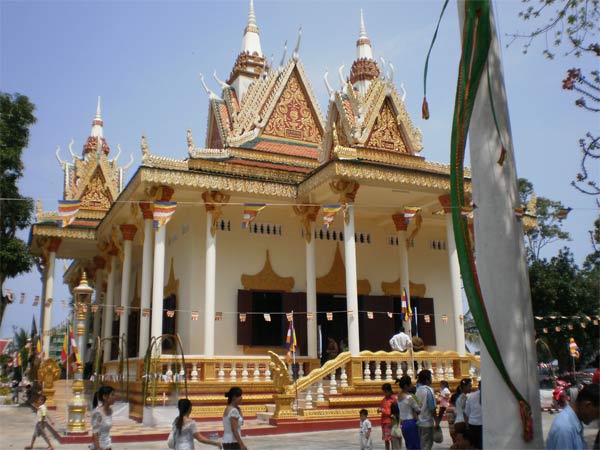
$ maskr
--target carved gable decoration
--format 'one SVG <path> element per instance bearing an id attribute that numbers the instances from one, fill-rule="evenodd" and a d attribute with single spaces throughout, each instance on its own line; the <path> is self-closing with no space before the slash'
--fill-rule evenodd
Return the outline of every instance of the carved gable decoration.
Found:
<path id="1" fill-rule="evenodd" d="M 280 277 L 273 269 L 270 260 L 269 252 L 267 249 L 265 263 L 261 271 L 254 275 L 243 274 L 241 277 L 242 284 L 245 290 L 257 290 L 276 291 L 291 292 L 295 283 L 294 277 Z"/>
<path id="2" fill-rule="evenodd" d="M 317 278 L 316 283 L 317 292 L 323 294 L 346 294 L 345 266 L 342 257 L 339 245 L 336 248 L 333 262 L 329 271 L 326 275 Z M 371 291 L 371 286 L 368 279 L 359 279 L 357 282 L 357 293 L 360 295 L 368 295 Z"/>
<path id="3" fill-rule="evenodd" d="M 392 106 L 387 99 L 383 104 L 378 116 L 374 124 L 365 146 L 388 151 L 392 151 L 400 153 L 410 153 L 407 147 L 401 130 L 396 119 Z"/>
<path id="4" fill-rule="evenodd" d="M 317 117 L 314 112 L 305 89 L 301 82 L 296 69 L 290 75 L 290 76 L 263 131 L 263 135 L 312 143 L 319 144 L 322 138 L 322 132 Z"/>
<path id="5" fill-rule="evenodd" d="M 88 182 L 80 198 L 82 209 L 101 210 L 108 210 L 113 200 L 112 196 L 106 182 L 101 170 L 97 169 Z"/>

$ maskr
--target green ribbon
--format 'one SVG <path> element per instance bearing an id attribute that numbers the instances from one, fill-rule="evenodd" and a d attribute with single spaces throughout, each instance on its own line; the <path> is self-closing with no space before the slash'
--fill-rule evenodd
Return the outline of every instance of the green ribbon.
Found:
<path id="1" fill-rule="evenodd" d="M 533 427 L 531 407 L 515 386 L 505 366 L 495 338 L 483 299 L 468 231 L 467 219 L 460 214 L 465 203 L 464 182 L 464 162 L 466 142 L 472 113 L 479 85 L 487 60 L 492 37 L 490 14 L 490 0 L 466 0 L 461 59 L 459 66 L 451 142 L 451 199 L 453 226 L 459 262 L 464 286 L 470 308 L 484 344 L 491 358 L 511 392 L 518 401 L 523 429 L 523 438 L 527 442 L 533 439 Z"/>

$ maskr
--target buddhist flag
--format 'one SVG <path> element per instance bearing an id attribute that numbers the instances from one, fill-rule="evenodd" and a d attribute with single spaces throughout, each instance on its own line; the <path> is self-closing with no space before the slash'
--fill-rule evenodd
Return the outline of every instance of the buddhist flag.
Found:
<path id="1" fill-rule="evenodd" d="M 408 321 L 412 319 L 412 309 L 410 304 L 410 300 L 407 296 L 404 288 L 402 292 L 401 303 L 401 312 L 402 320 L 404 321 Z"/>
<path id="2" fill-rule="evenodd" d="M 266 207 L 266 204 L 260 203 L 244 203 L 244 209 L 242 223 L 242 229 L 246 229 L 251 222 L 254 221 L 260 211 Z"/>
<path id="3" fill-rule="evenodd" d="M 293 321 L 294 320 L 290 321 L 286 337 L 286 341 L 285 345 L 287 350 L 288 350 L 286 358 L 289 361 L 291 361 L 296 352 L 297 346 L 297 340 Z"/>
<path id="4" fill-rule="evenodd" d="M 63 344 L 61 352 L 60 360 L 64 365 L 66 362 L 68 357 L 69 351 L 69 341 L 70 343 L 68 331 L 69 330 L 69 326 L 67 326 L 65 330 L 65 335 L 63 340 Z"/>
<path id="5" fill-rule="evenodd" d="M 566 219 L 569 213 L 572 209 L 572 208 L 568 207 L 570 208 L 561 208 L 556 214 L 557 219 L 560 221 Z"/>
<path id="6" fill-rule="evenodd" d="M 579 359 L 580 355 L 579 348 L 574 339 L 575 338 L 570 338 L 569 344 L 569 348 L 570 356 L 574 358 Z"/>
<path id="7" fill-rule="evenodd" d="M 409 219 L 415 216 L 420 210 L 420 208 L 418 207 L 405 207 L 404 210 L 404 217 L 407 219 Z"/>
<path id="8" fill-rule="evenodd" d="M 63 228 L 68 226 L 73 223 L 80 208 L 81 202 L 78 200 L 58 200 L 58 214 L 60 218 L 58 221 L 59 228 Z"/>
<path id="9" fill-rule="evenodd" d="M 177 203 L 175 202 L 169 202 L 155 201 L 154 204 L 153 218 L 154 222 L 154 228 L 159 229 L 163 226 L 167 224 L 170 220 L 176 209 Z"/>
<path id="10" fill-rule="evenodd" d="M 334 220 L 337 212 L 341 210 L 342 206 L 338 204 L 339 205 L 323 205 L 323 213 L 324 229 L 328 229 Z"/>

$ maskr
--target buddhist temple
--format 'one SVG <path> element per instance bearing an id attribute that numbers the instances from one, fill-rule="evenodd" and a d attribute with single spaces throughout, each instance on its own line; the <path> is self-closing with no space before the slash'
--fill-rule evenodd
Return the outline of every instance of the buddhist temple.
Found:
<path id="1" fill-rule="evenodd" d="M 376 59 L 377 45 L 368 38 L 368 15 L 357 14 L 356 57 L 347 74 L 339 67 L 337 84 L 324 77 L 329 95 L 326 111 L 322 111 L 313 93 L 313 81 L 308 78 L 302 62 L 301 30 L 293 50 L 276 65 L 265 58 L 257 13 L 251 0 L 241 46 L 227 81 L 201 79 L 209 101 L 205 138 L 182 128 L 187 139 L 171 159 L 153 154 L 150 134 L 141 136 L 141 165 L 119 165 L 119 153 L 108 147 L 99 99 L 90 135 L 80 152 L 69 146 L 70 159 L 56 153 L 64 178 L 64 194 L 58 206 L 39 204 L 29 243 L 44 265 L 43 332 L 49 329 L 54 286 L 61 281 L 74 289 L 84 274 L 94 292 L 77 333 L 95 354 L 94 374 L 105 381 L 128 380 L 131 418 L 142 420 L 142 406 L 148 401 L 147 375 L 156 374 L 162 391 L 181 396 L 183 379 L 188 395 L 196 397 L 195 417 L 219 417 L 226 387 L 239 384 L 246 391 L 244 411 L 249 417 L 264 411 L 267 403 L 278 405 L 272 420 L 323 418 L 317 407 L 328 407 L 334 416 L 356 419 L 359 403 L 352 403 L 352 394 L 373 395 L 371 406 L 375 414 L 381 383 L 400 374 L 400 362 L 412 358 L 434 371 L 434 382 L 467 377 L 478 360 L 465 352 L 460 277 L 449 212 L 449 166 L 427 160 L 420 131 L 415 125 L 393 80 L 393 66 Z M 423 340 L 422 352 L 392 353 L 388 341 L 402 326 Z M 342 344 L 338 356 L 324 364 L 328 337 Z M 56 257 L 73 261 L 62 275 L 55 268 Z M 297 347 L 285 344 L 290 328 L 295 332 Z M 124 175 L 128 168 L 135 170 L 128 182 Z M 48 338 L 44 338 L 43 351 L 48 352 Z M 348 34 L 349 47 L 356 37 Z"/>

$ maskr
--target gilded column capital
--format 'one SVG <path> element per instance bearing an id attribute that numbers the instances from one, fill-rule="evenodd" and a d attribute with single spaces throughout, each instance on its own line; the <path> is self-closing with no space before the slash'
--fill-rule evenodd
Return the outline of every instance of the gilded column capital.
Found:
<path id="1" fill-rule="evenodd" d="M 312 239 L 311 230 L 311 222 L 315 222 L 320 209 L 319 205 L 302 204 L 300 205 L 293 205 L 292 207 L 294 212 L 299 218 L 304 229 L 305 239 L 307 243 L 310 243 Z"/>
<path id="2" fill-rule="evenodd" d="M 52 238 L 51 240 L 50 238 L 49 251 L 52 252 L 57 252 L 59 248 L 61 243 L 62 243 L 62 239 L 60 238 Z"/>
<path id="3" fill-rule="evenodd" d="M 450 194 L 444 194 L 438 197 L 439 202 L 443 209 L 445 214 L 447 214 L 451 213 L 452 208 L 451 207 L 451 201 Z"/>
<path id="4" fill-rule="evenodd" d="M 145 201 L 139 203 L 139 207 L 142 213 L 143 219 L 145 220 L 149 219 L 152 220 L 153 218 L 153 206 L 152 202 Z"/>
<path id="5" fill-rule="evenodd" d="M 408 226 L 409 222 L 405 217 L 403 213 L 397 213 L 392 216 L 392 219 L 394 223 L 397 232 L 402 231 L 407 231 Z"/>
<path id="6" fill-rule="evenodd" d="M 330 182 L 330 187 L 334 193 L 338 194 L 340 199 L 340 203 L 345 204 L 354 202 L 360 185 L 359 183 L 353 180 L 342 179 L 338 179 Z"/>
<path id="7" fill-rule="evenodd" d="M 145 193 L 148 197 L 152 198 L 152 201 L 161 201 L 166 202 L 170 201 L 174 194 L 175 190 L 169 186 L 163 185 L 153 185 L 145 189 Z"/>
<path id="8" fill-rule="evenodd" d="M 123 240 L 126 241 L 132 241 L 134 238 L 137 231 L 137 226 L 133 224 L 121 224 L 120 227 L 121 232 Z"/>
<path id="9" fill-rule="evenodd" d="M 206 211 L 212 213 L 211 234 L 213 236 L 215 236 L 216 230 L 216 224 L 222 214 L 222 209 L 229 201 L 230 195 L 224 193 L 220 191 L 206 191 L 202 193 L 202 197 L 205 203 L 205 207 Z"/>

